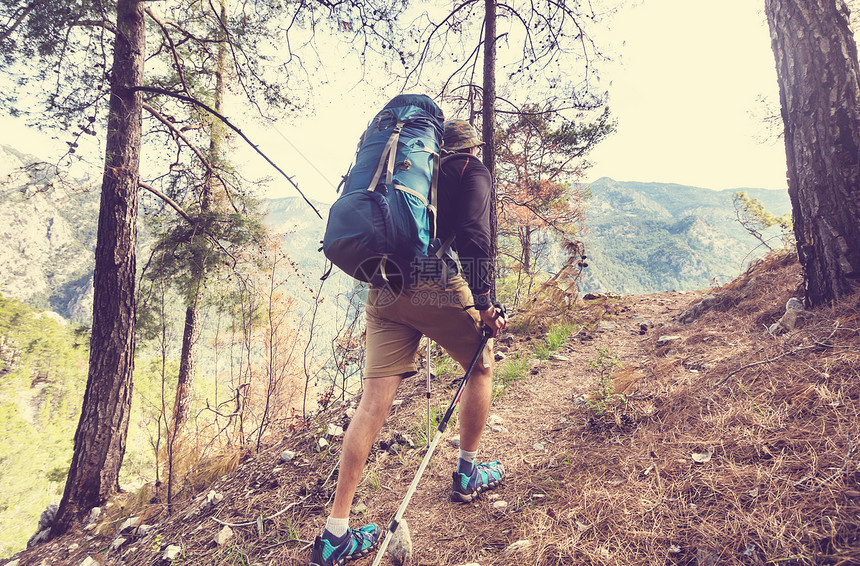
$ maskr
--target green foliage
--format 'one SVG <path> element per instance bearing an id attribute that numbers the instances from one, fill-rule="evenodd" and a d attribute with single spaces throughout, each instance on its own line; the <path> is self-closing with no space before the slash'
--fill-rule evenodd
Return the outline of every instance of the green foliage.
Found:
<path id="1" fill-rule="evenodd" d="M 88 350 L 86 346 L 77 342 L 74 328 L 57 321 L 52 315 L 37 311 L 17 301 L 0 297 L 0 436 L 0 460 L 2 467 L 0 478 L 0 522 L 5 526 L 0 532 L 0 556 L 7 556 L 22 549 L 28 538 L 34 534 L 39 514 L 49 504 L 59 502 L 71 458 L 73 437 L 86 383 Z"/>
<path id="2" fill-rule="evenodd" d="M 565 322 L 564 322 L 553 325 L 550 329 L 545 339 L 548 348 L 553 351 L 557 350 L 563 346 L 567 341 L 575 326 L 571 323 Z"/>
<path id="3" fill-rule="evenodd" d="M 774 249 L 769 244 L 763 233 L 768 229 L 774 227 L 780 228 L 778 236 L 784 248 L 790 246 L 793 241 L 793 224 L 792 217 L 790 212 L 778 217 L 767 210 L 762 202 L 755 198 L 751 198 L 746 191 L 735 192 L 732 200 L 736 213 L 736 220 L 754 237 L 770 250 Z"/>
<path id="4" fill-rule="evenodd" d="M 704 289 L 710 287 L 713 279 L 722 284 L 736 278 L 751 260 L 766 253 L 765 248 L 750 252 L 760 243 L 734 219 L 735 213 L 732 203 L 733 190 L 720 191 L 663 183 L 620 182 L 604 178 L 591 183 L 592 197 L 588 202 L 587 219 L 588 233 L 585 237 L 589 266 L 580 285 L 582 291 L 611 291 L 623 294 L 638 294 L 672 290 Z M 770 210 L 790 210 L 789 198 L 785 191 L 749 189 L 747 194 L 758 199 Z"/>
<path id="5" fill-rule="evenodd" d="M 437 358 L 435 365 L 435 374 L 437 378 L 446 377 L 456 377 L 461 370 L 461 366 L 452 358 L 448 354 L 443 354 Z"/>
<path id="6" fill-rule="evenodd" d="M 547 263 L 556 238 L 571 239 L 582 231 L 584 219 L 584 202 L 590 193 L 578 183 L 589 165 L 584 156 L 615 129 L 607 109 L 591 122 L 577 122 L 564 119 L 549 106 L 526 105 L 519 114 L 514 114 L 505 119 L 497 133 L 498 162 L 499 228 L 500 270 L 510 304 L 517 305 L 522 295 L 528 295 L 534 285 L 548 279 L 549 275 L 541 272 L 541 265 Z"/>
<path id="7" fill-rule="evenodd" d="M 525 357 L 514 356 L 507 359 L 496 367 L 493 392 L 494 399 L 503 394 L 511 384 L 526 377 L 530 366 L 529 358 Z"/>
<path id="8" fill-rule="evenodd" d="M 619 406 L 623 407 L 626 403 L 626 396 L 614 393 L 614 385 L 611 379 L 611 373 L 613 369 L 622 367 L 617 354 L 613 354 L 609 348 L 598 348 L 596 357 L 588 360 L 589 368 L 597 374 L 594 379 L 595 387 L 586 401 L 586 405 L 593 414 L 600 417 L 615 410 Z"/>
<path id="9" fill-rule="evenodd" d="M 540 342 L 535 345 L 534 352 L 534 358 L 541 360 L 548 360 L 551 350 L 545 342 Z"/>
<path id="10" fill-rule="evenodd" d="M 544 339 L 536 344 L 534 350 L 534 357 L 541 360 L 547 360 L 552 352 L 556 351 L 562 347 L 567 341 L 576 326 L 572 323 L 568 322 L 561 322 L 551 326 Z"/>

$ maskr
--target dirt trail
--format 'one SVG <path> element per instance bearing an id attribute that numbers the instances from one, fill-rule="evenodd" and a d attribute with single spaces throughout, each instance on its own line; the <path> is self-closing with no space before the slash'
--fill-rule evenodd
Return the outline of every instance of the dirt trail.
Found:
<path id="1" fill-rule="evenodd" d="M 458 565 L 476 562 L 482 566 L 507 563 L 504 552 L 517 528 L 509 511 L 530 505 L 542 497 L 542 485 L 535 481 L 543 469 L 564 465 L 570 445 L 570 432 L 583 429 L 584 422 L 572 415 L 575 403 L 594 388 L 594 373 L 590 371 L 588 361 L 595 358 L 598 348 L 608 348 L 626 368 L 642 367 L 653 353 L 654 337 L 678 315 L 701 298 L 706 292 L 667 292 L 605 301 L 606 313 L 602 320 L 579 331 L 547 361 L 532 360 L 532 369 L 525 379 L 514 382 L 503 395 L 494 400 L 478 459 L 498 459 L 504 463 L 508 477 L 505 485 L 469 505 L 456 505 L 447 500 L 451 471 L 456 464 L 457 449 L 448 442 L 442 441 L 405 516 L 410 523 L 414 545 L 414 565 Z M 412 478 L 413 465 L 402 469 L 398 458 L 394 466 L 374 471 L 386 493 L 381 497 L 366 491 L 367 499 L 357 496 L 356 503 L 368 506 L 367 520 L 386 525 L 396 510 Z M 500 340 L 497 349 L 509 358 L 515 355 L 528 356 L 540 338 L 514 335 Z M 414 388 L 402 387 L 403 403 L 423 403 L 423 384 Z M 390 419 L 382 433 L 384 438 L 403 425 L 396 419 Z M 456 434 L 456 427 L 451 427 L 445 438 Z M 448 394 L 435 390 L 434 398 Z"/>

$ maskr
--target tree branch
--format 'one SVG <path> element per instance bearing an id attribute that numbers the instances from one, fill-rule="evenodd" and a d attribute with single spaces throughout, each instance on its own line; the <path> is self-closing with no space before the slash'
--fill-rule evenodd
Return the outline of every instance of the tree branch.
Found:
<path id="1" fill-rule="evenodd" d="M 314 211 L 321 220 L 323 216 L 304 194 L 295 182 L 263 152 L 236 126 L 225 117 L 207 105 L 195 99 L 195 98 L 178 93 L 158 88 L 142 86 L 132 87 L 132 91 L 147 92 L 167 96 L 190 103 L 203 109 L 217 118 L 235 132 L 243 139 L 261 156 L 286 179 L 287 179 L 304 200 Z"/>
<path id="2" fill-rule="evenodd" d="M 163 35 L 167 42 L 170 48 L 179 79 L 184 91 L 188 94 L 189 90 L 185 78 L 182 65 L 174 43 L 165 25 L 152 11 L 149 7 L 145 8 L 145 12 L 159 27 L 162 31 Z"/>
<path id="3" fill-rule="evenodd" d="M 26 18 L 29 14 L 39 3 L 38 1 L 34 1 L 26 6 L 11 25 L 0 33 L 0 43 L 8 39 Z"/>
<path id="4" fill-rule="evenodd" d="M 193 226 L 196 222 L 182 209 L 180 205 L 159 190 L 141 181 L 137 184 L 142 188 L 148 191 L 164 201 L 164 202 L 170 206 L 187 221 Z"/>
<path id="5" fill-rule="evenodd" d="M 172 132 L 174 136 L 184 141 L 189 148 L 198 158 L 202 163 L 208 173 L 212 173 L 212 168 L 205 156 L 196 148 L 193 145 L 183 132 L 175 127 L 170 121 L 151 106 L 144 102 L 143 104 L 143 108 L 168 128 Z M 223 180 L 219 179 L 223 184 Z"/>

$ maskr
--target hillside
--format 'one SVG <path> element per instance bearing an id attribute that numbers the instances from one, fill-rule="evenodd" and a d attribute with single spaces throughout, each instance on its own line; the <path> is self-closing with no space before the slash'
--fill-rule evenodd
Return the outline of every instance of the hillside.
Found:
<path id="1" fill-rule="evenodd" d="M 87 181 L 79 180 L 68 184 L 55 182 L 55 176 L 43 167 L 22 172 L 21 168 L 35 163 L 38 159 L 20 153 L 8 146 L 0 145 L 0 240 L 3 244 L 0 248 L 0 295 L 21 300 L 38 308 L 48 308 L 71 320 L 82 321 L 90 319 L 92 314 L 92 273 L 98 213 L 99 193 L 86 189 Z"/>
<path id="2" fill-rule="evenodd" d="M 732 198 L 735 192 L 746 191 L 750 197 L 760 200 L 767 210 L 779 215 L 791 210 L 787 192 L 761 189 L 734 189 L 718 191 L 665 183 L 618 182 L 608 178 L 602 178 L 589 185 L 592 195 L 586 204 L 586 232 L 584 239 L 589 257 L 589 266 L 582 284 L 583 291 L 611 291 L 624 294 L 636 294 L 670 290 L 708 289 L 714 279 L 722 284 L 737 277 L 751 261 L 764 255 L 767 250 L 736 221 Z M 779 248 L 777 238 L 771 245 Z"/>
<path id="3" fill-rule="evenodd" d="M 801 269 L 792 256 L 775 256 L 714 292 L 672 292 L 582 301 L 576 323 L 563 341 L 536 336 L 537 328 L 522 328 L 501 338 L 497 350 L 507 357 L 497 367 L 497 389 L 480 456 L 503 459 L 508 471 L 507 484 L 467 506 L 448 502 L 447 491 L 456 450 L 449 442 L 457 427 L 450 427 L 406 514 L 412 533 L 414 565 L 697 564 L 860 564 L 860 461 L 855 447 L 859 432 L 860 293 L 831 308 L 799 313 L 791 330 L 766 329 L 781 319 L 787 301 L 798 293 Z M 88 556 L 101 565 L 159 563 L 170 545 L 177 547 L 175 564 L 307 564 L 307 543 L 321 530 L 333 490 L 340 440 L 331 436 L 328 450 L 316 449 L 329 423 L 348 424 L 350 403 L 334 407 L 309 425 L 256 455 L 236 454 L 224 459 L 236 469 L 198 490 L 199 496 L 169 517 L 160 502 L 132 496 L 119 498 L 94 525 L 17 556 L 14 565 L 83 564 Z M 373 521 L 385 526 L 393 515 L 421 459 L 420 449 L 401 449 L 395 456 L 388 445 L 406 432 L 420 447 L 425 413 L 422 379 L 406 381 L 370 459 L 354 505 L 353 525 Z M 447 406 L 455 385 L 445 376 L 433 380 L 433 406 Z M 596 367 L 605 369 L 626 400 L 598 394 Z M 130 515 L 147 525 L 137 530 L 121 527 Z"/>

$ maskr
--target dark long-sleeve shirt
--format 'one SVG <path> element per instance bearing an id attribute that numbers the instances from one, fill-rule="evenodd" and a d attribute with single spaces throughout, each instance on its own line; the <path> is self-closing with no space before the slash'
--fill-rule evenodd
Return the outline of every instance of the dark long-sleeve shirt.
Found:
<path id="1" fill-rule="evenodd" d="M 488 170 L 477 157 L 463 153 L 457 153 L 444 159 L 439 182 L 437 236 L 443 243 L 452 233 L 456 236 L 453 246 L 459 256 L 463 269 L 463 274 L 474 296 L 476 306 L 481 310 L 489 308 L 490 304 L 488 293 L 491 285 L 492 273 L 490 257 L 491 243 L 490 232 L 491 178 Z"/>

